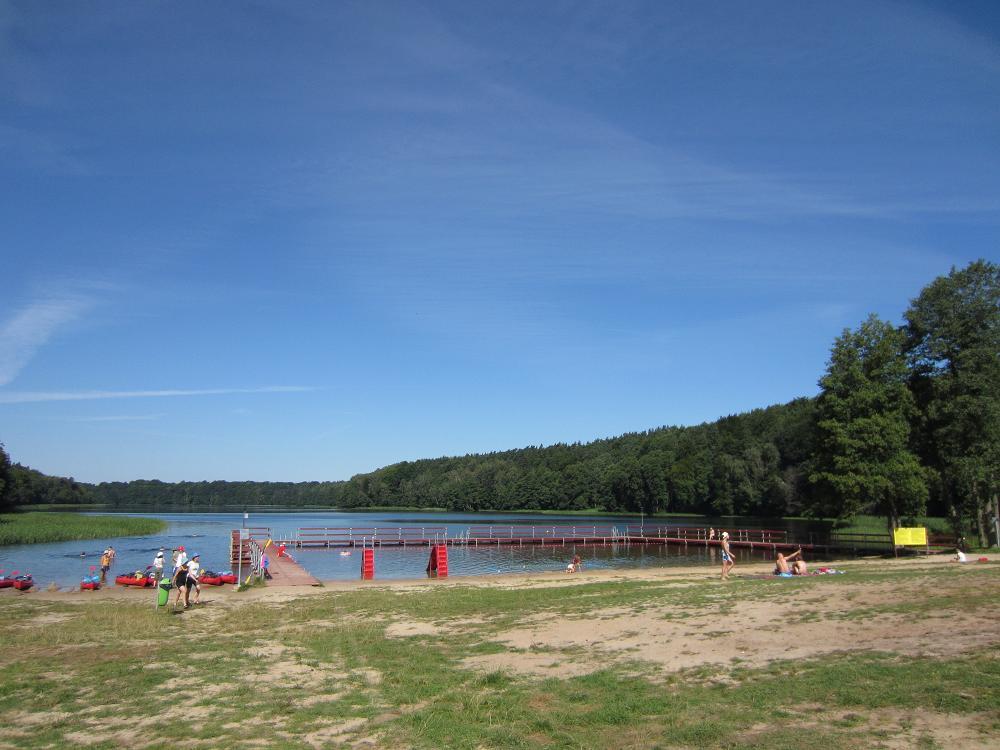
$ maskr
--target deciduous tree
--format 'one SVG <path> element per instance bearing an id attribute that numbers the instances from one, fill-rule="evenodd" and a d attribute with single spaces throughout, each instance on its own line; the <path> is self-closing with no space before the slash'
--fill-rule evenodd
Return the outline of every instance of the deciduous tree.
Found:
<path id="1" fill-rule="evenodd" d="M 902 516 L 921 514 L 925 508 L 927 489 L 923 469 L 909 447 L 910 417 L 914 411 L 913 398 L 907 386 L 908 373 L 903 348 L 904 337 L 900 330 L 872 315 L 855 331 L 845 330 L 834 344 L 826 374 L 819 380 L 822 391 L 818 399 L 817 444 L 810 479 L 816 489 L 813 514 L 846 519 L 867 511 L 885 515 L 889 529 L 897 527 Z"/>
<path id="2" fill-rule="evenodd" d="M 922 424 L 919 446 L 925 461 L 940 473 L 939 488 L 955 519 L 973 521 L 981 544 L 986 547 L 989 515 L 996 517 L 1000 476 L 1000 267 L 981 259 L 936 280 L 923 289 L 906 313 L 909 357 L 913 373 L 913 388 L 921 408 Z"/>

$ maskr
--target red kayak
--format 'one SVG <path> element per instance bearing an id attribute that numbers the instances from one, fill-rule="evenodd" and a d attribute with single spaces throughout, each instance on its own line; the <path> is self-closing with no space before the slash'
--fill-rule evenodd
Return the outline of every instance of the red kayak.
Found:
<path id="1" fill-rule="evenodd" d="M 11 578 L 0 578 L 0 589 L 5 588 L 12 587 L 14 584 L 14 580 Z"/>
<path id="2" fill-rule="evenodd" d="M 14 579 L 13 584 L 14 588 L 20 591 L 28 591 L 34 584 L 33 578 L 29 575 L 27 576 L 20 576 Z"/>
<path id="3" fill-rule="evenodd" d="M 226 574 L 219 576 L 219 578 L 222 584 L 233 584 L 237 583 L 237 576 L 234 574 Z"/>
<path id="4" fill-rule="evenodd" d="M 99 582 L 81 582 L 80 587 L 81 590 L 99 590 L 101 585 Z"/>
<path id="5" fill-rule="evenodd" d="M 119 585 L 142 587 L 150 587 L 155 584 L 155 580 L 151 577 L 137 577 L 133 574 L 131 575 L 120 575 L 115 578 L 115 583 Z"/>
<path id="6" fill-rule="evenodd" d="M 214 586 L 222 585 L 223 581 L 221 576 L 203 576 L 198 579 L 200 584 Z"/>

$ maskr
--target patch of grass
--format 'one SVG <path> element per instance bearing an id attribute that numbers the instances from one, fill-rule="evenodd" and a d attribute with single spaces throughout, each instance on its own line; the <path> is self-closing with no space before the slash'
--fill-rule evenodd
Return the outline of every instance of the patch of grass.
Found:
<path id="1" fill-rule="evenodd" d="M 0 668 L 0 711 L 5 717 L 0 743 L 28 748 L 72 745 L 66 735 L 81 731 L 95 737 L 94 747 L 128 746 L 123 733 L 148 697 L 171 696 L 171 711 L 143 710 L 143 739 L 159 747 L 196 739 L 204 746 L 237 747 L 259 741 L 308 748 L 304 735 L 343 722 L 358 721 L 360 728 L 347 731 L 345 743 L 373 737 L 376 747 L 448 748 L 668 748 L 685 747 L 852 750 L 887 743 L 905 734 L 913 745 L 935 747 L 919 726 L 903 725 L 907 715 L 934 713 L 997 724 L 1000 711 L 1000 659 L 991 649 L 954 658 L 907 658 L 897 654 L 858 653 L 775 663 L 759 669 L 744 661 L 728 668 L 712 665 L 667 675 L 637 652 L 627 661 L 608 660 L 601 670 L 581 677 L 541 679 L 495 668 L 483 674 L 462 666 L 468 656 L 512 651 L 495 638 L 501 629 L 561 617 L 592 619 L 597 629 L 607 608 L 635 612 L 655 604 L 698 616 L 739 608 L 740 603 L 787 596 L 787 583 L 742 579 L 724 588 L 714 581 L 682 586 L 648 582 L 603 582 L 522 589 L 487 588 L 475 585 L 408 591 L 376 589 L 326 593 L 285 602 L 248 601 L 171 616 L 136 601 L 49 601 L 0 596 Z M 993 565 L 977 570 L 858 571 L 849 575 L 856 591 L 892 579 L 916 592 L 910 605 L 962 609 L 996 582 Z M 445 635 L 388 638 L 387 627 L 406 617 L 440 624 Z M 806 598 L 816 601 L 847 577 L 816 577 L 795 582 L 816 588 Z M 202 710 L 205 719 L 178 722 L 178 699 Z M 571 648 L 574 662 L 604 658 L 588 649 Z M 881 712 L 905 717 L 888 727 Z M 891 611 L 893 607 L 862 607 L 865 612 Z"/>
<path id="2" fill-rule="evenodd" d="M 846 525 L 837 527 L 835 531 L 854 533 L 870 533 L 887 534 L 887 527 L 886 518 L 881 516 L 859 515 L 850 520 Z M 930 534 L 943 534 L 950 533 L 952 529 L 949 520 L 944 517 L 921 516 L 907 520 L 904 526 L 925 526 Z"/>
<path id="3" fill-rule="evenodd" d="M 167 528 L 167 522 L 159 519 L 118 516 L 92 516 L 75 513 L 29 512 L 0 514 L 0 545 L 40 543 L 155 534 Z"/>

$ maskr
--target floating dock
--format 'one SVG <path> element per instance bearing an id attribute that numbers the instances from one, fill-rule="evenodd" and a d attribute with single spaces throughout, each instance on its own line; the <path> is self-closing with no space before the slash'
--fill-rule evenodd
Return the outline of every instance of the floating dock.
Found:
<path id="1" fill-rule="evenodd" d="M 715 532 L 709 528 L 639 524 L 620 526 L 591 524 L 542 526 L 513 524 L 470 526 L 456 533 L 454 527 L 436 526 L 350 527 L 303 527 L 291 535 L 277 539 L 274 543 L 297 549 L 321 547 L 329 548 L 426 547 L 438 545 L 476 547 L 484 546 L 619 545 L 641 544 L 714 547 L 721 547 L 721 529 Z M 812 534 L 804 540 L 791 539 L 787 530 L 755 528 L 729 529 L 731 548 L 765 549 L 773 552 L 797 550 L 828 552 L 832 550 L 885 551 L 892 550 L 887 534 L 829 534 L 818 538 Z"/>
<path id="2" fill-rule="evenodd" d="M 475 525 L 459 529 L 454 526 L 331 527 L 302 527 L 292 534 L 274 537 L 270 528 L 259 527 L 232 531 L 231 562 L 245 571 L 261 570 L 261 555 L 266 549 L 271 577 L 270 584 L 281 586 L 321 585 L 320 581 L 310 574 L 287 553 L 287 549 L 322 548 L 361 548 L 364 552 L 362 578 L 374 578 L 374 551 L 376 547 L 431 548 L 444 560 L 443 575 L 447 575 L 447 547 L 604 546 L 652 545 L 715 548 L 722 547 L 721 529 L 686 526 L 666 526 L 641 523 L 619 526 L 603 524 L 542 525 L 522 524 L 496 525 Z M 765 551 L 772 553 L 800 550 L 825 554 L 834 551 L 884 553 L 894 550 L 889 534 L 847 533 L 808 533 L 804 539 L 790 539 L 788 529 L 728 528 L 730 547 Z"/>

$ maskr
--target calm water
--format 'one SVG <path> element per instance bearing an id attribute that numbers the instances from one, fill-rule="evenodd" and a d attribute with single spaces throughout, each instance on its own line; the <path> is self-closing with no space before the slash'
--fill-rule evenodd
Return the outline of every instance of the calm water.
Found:
<path id="1" fill-rule="evenodd" d="M 228 570 L 229 532 L 244 525 L 242 513 L 131 513 L 127 515 L 159 518 L 170 522 L 166 531 L 160 535 L 0 547 L 0 570 L 30 572 L 42 588 L 52 582 L 62 586 L 74 586 L 99 563 L 100 554 L 107 545 L 113 545 L 118 553 L 113 575 L 148 566 L 161 545 L 168 550 L 183 544 L 189 552 L 199 552 L 204 566 L 210 570 Z M 699 547 L 672 547 L 656 545 L 566 546 L 532 546 L 449 548 L 449 567 L 451 576 L 466 576 L 563 570 L 574 554 L 580 554 L 587 569 L 628 568 L 718 563 L 718 550 Z M 471 525 L 614 525 L 637 524 L 636 518 L 533 516 L 523 514 L 361 513 L 313 512 L 252 513 L 247 526 L 270 528 L 274 537 L 291 536 L 301 527 L 393 527 L 403 525 L 446 527 L 451 537 L 462 533 Z M 315 548 L 292 551 L 298 561 L 311 573 L 322 580 L 346 580 L 360 578 L 361 555 L 359 549 L 343 556 L 340 549 Z M 376 550 L 376 579 L 403 579 L 424 577 L 429 554 L 428 548 L 382 548 Z M 765 525 L 751 522 L 734 524 L 732 519 L 673 519 L 656 524 L 725 527 Z M 771 554 L 735 548 L 737 560 L 770 560 Z M 769 520 L 768 528 L 780 528 L 789 525 Z"/>

